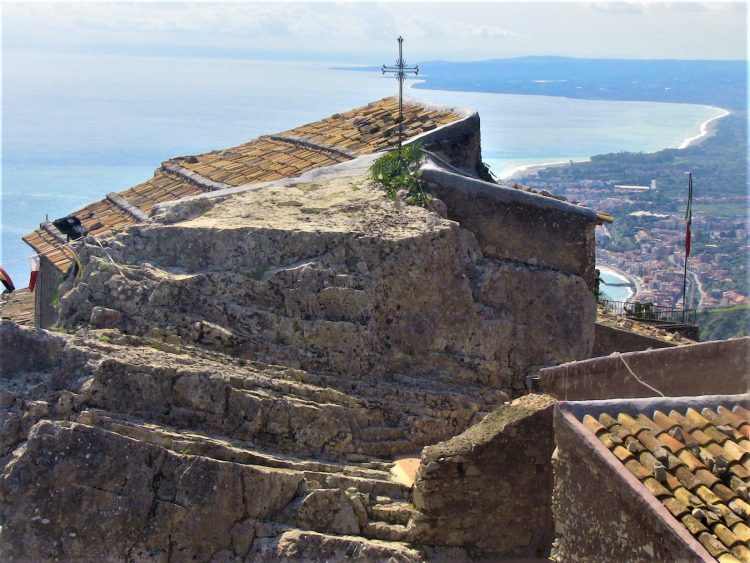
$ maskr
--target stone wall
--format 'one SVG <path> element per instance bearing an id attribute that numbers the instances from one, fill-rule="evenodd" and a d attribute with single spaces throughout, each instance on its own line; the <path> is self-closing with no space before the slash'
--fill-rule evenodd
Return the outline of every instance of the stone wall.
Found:
<path id="1" fill-rule="evenodd" d="M 612 455 L 596 438 L 588 433 L 569 411 L 559 404 L 555 408 L 554 420 L 557 448 L 554 458 L 554 495 L 553 508 L 560 561 L 691 561 L 712 559 L 702 546 L 677 524 L 669 525 L 675 519 L 653 495 L 641 494 L 641 483 L 617 461 L 613 463 L 606 457 Z"/>
<path id="2" fill-rule="evenodd" d="M 430 192 L 446 204 L 449 217 L 474 234 L 485 257 L 504 259 L 550 268 L 582 277 L 593 290 L 595 257 L 594 238 L 596 215 L 592 210 L 543 196 L 504 186 L 481 181 L 447 171 L 429 162 L 423 169 L 422 176 Z"/>
<path id="3" fill-rule="evenodd" d="M 473 112 L 462 120 L 440 128 L 416 138 L 409 142 L 420 144 L 426 150 L 432 152 L 449 164 L 472 176 L 479 174 L 483 169 L 481 153 L 480 118 L 477 113 Z"/>
<path id="4" fill-rule="evenodd" d="M 748 378 L 750 362 L 750 337 L 739 339 L 701 343 L 677 347 L 626 353 L 620 358 L 616 356 L 601 357 L 540 370 L 539 390 L 561 399 L 572 400 L 584 400 L 656 396 L 655 392 L 639 383 L 629 372 L 622 359 L 639 378 L 668 396 L 689 396 L 744 393 L 748 388 Z"/>
<path id="5" fill-rule="evenodd" d="M 550 460 L 555 445 L 551 427 L 554 401 L 547 396 L 529 395 L 496 409 L 481 422 L 448 441 L 424 448 L 414 487 L 414 503 L 419 512 L 415 517 L 414 539 L 416 543 L 464 548 L 471 558 L 498 557 L 543 557 L 547 555 L 553 536 L 550 506 L 552 479 Z"/>
<path id="6" fill-rule="evenodd" d="M 668 348 L 676 346 L 677 342 L 669 342 L 665 340 L 648 336 L 643 334 L 615 327 L 600 323 L 596 323 L 594 333 L 594 345 L 592 353 L 594 357 L 610 355 L 613 352 L 619 352 L 623 353 L 628 352 L 640 351 L 648 349 Z"/>

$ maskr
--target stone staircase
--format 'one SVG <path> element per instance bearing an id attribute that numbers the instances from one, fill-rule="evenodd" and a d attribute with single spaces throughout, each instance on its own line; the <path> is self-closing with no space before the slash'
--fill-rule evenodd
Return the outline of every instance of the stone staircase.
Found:
<path id="1" fill-rule="evenodd" d="M 189 553 L 208 559 L 271 560 L 288 557 L 289 544 L 297 545 L 293 558 L 300 558 L 300 538 L 318 547 L 308 557 L 318 559 L 354 553 L 366 554 L 367 559 L 405 561 L 421 560 L 424 556 L 409 543 L 413 507 L 411 486 L 394 477 L 394 457 L 407 453 L 417 457 L 422 445 L 450 437 L 487 409 L 489 393 L 462 386 L 463 393 L 437 376 L 428 388 L 421 379 L 398 376 L 378 382 L 327 375 L 243 360 L 197 348 L 172 346 L 149 338 L 127 336 L 111 331 L 91 331 L 86 341 L 78 341 L 99 359 L 80 393 L 65 391 L 54 406 L 39 411 L 23 455 L 10 463 L 10 475 L 3 486 L 12 487 L 35 467 L 52 467 L 62 479 L 46 477 L 27 521 L 39 510 L 69 514 L 80 502 L 96 502 L 105 507 L 101 514 L 102 527 L 114 525 L 101 494 L 127 504 L 134 515 L 141 514 L 138 548 L 174 561 Z M 159 536 L 150 530 L 171 530 L 174 536 L 192 528 L 184 524 L 200 512 L 200 520 L 215 519 L 215 529 L 209 538 L 203 531 L 179 538 Z M 75 545 L 65 553 L 91 556 L 90 546 L 77 552 Z M 70 510 L 50 509 L 54 502 L 70 504 Z M 74 480 L 81 486 L 75 493 L 63 485 Z M 95 535 L 97 527 L 89 522 L 79 524 Z M 216 507 L 222 514 L 205 515 Z"/>
<path id="2" fill-rule="evenodd" d="M 251 442 L 273 450 L 333 459 L 342 457 L 355 464 L 417 451 L 423 446 L 449 438 L 464 429 L 493 403 L 500 403 L 502 396 L 463 385 L 459 391 L 455 386 L 435 380 L 425 389 L 424 380 L 397 376 L 377 383 L 343 377 L 314 374 L 296 369 L 240 360 L 187 348 L 178 354 L 152 350 L 150 346 L 135 348 L 133 339 L 129 337 L 127 353 L 118 345 L 107 346 L 108 359 L 100 364 L 89 390 L 87 404 L 95 408 L 144 418 L 175 427 L 190 428 Z M 118 336 L 114 334 L 109 338 L 113 345 Z"/>
<path id="3" fill-rule="evenodd" d="M 59 554 L 63 560 L 99 557 L 91 548 L 99 542 L 126 558 L 172 561 L 191 553 L 204 560 L 340 559 L 356 555 L 369 560 L 413 561 L 425 558 L 411 543 L 414 513 L 411 483 L 398 474 L 396 457 L 418 458 L 421 446 L 449 438 L 476 420 L 504 395 L 464 383 L 457 385 L 436 375 L 426 386 L 424 378 L 394 374 L 377 380 L 318 374 L 293 368 L 244 360 L 222 353 L 109 330 L 89 330 L 85 337 L 44 335 L 51 350 L 25 395 L 14 400 L 20 426 L 17 438 L 29 438 L 9 459 L 0 488 L 0 498 L 9 498 L 30 479 L 36 480 L 35 494 L 15 500 L 13 516 L 4 525 L 11 537 L 26 537 L 38 533 L 18 529 L 36 525 L 39 514 L 60 516 L 49 529 L 74 530 Z M 58 381 L 64 371 L 67 388 L 49 393 L 39 381 Z M 192 520 L 212 523 L 209 530 L 195 529 Z M 4 553 L 22 552 L 27 547 L 9 546 Z M 92 521 L 89 505 L 101 507 Z M 126 505 L 130 520 L 118 517 Z M 19 333 L 19 338 L 38 338 L 31 333 Z M 70 382 L 83 381 L 79 389 Z"/>
<path id="4" fill-rule="evenodd" d="M 279 537 L 292 530 L 315 533 L 317 538 L 325 538 L 329 549 L 336 544 L 342 549 L 350 549 L 354 540 L 361 547 L 371 540 L 375 540 L 379 555 L 400 558 L 401 551 L 414 552 L 406 544 L 409 538 L 409 521 L 415 509 L 411 503 L 411 487 L 395 481 L 390 472 L 393 462 L 371 460 L 358 463 L 306 459 L 265 449 L 255 444 L 234 438 L 172 427 L 141 419 L 123 417 L 116 413 L 93 408 L 84 410 L 71 418 L 76 424 L 168 451 L 188 464 L 197 459 L 283 472 L 287 476 L 298 479 L 295 495 L 284 508 L 269 517 L 268 521 L 275 524 Z M 337 503 L 347 503 L 340 511 L 348 511 L 349 504 L 356 519 L 348 522 L 327 522 L 318 513 L 318 520 L 312 519 L 302 509 L 306 500 L 316 492 L 334 496 Z M 369 435 L 377 434 L 384 427 L 371 427 Z M 385 435 L 395 436 L 396 432 L 389 428 Z"/>

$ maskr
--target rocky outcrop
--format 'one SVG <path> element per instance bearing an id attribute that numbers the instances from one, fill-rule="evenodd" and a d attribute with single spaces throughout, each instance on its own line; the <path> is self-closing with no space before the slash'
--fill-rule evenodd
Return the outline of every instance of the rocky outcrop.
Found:
<path id="1" fill-rule="evenodd" d="M 66 416 L 72 406 L 72 396 L 70 390 L 80 385 L 94 370 L 91 357 L 84 351 L 68 347 L 63 338 L 44 331 L 21 327 L 9 321 L 0 321 L 0 416 L 0 468 L 7 463 L 13 450 L 25 440 L 32 426 L 41 419 L 53 416 Z"/>
<path id="2" fill-rule="evenodd" d="M 411 513 L 410 488 L 391 479 L 389 455 L 431 440 L 466 425 L 486 404 L 449 388 L 424 390 L 405 380 L 394 382 L 392 390 L 374 393 L 372 387 L 284 368 L 246 362 L 193 348 L 174 347 L 157 340 L 123 336 L 114 331 L 91 331 L 77 335 L 54 335 L 3 323 L 3 345 L 21 341 L 40 351 L 35 384 L 26 386 L 29 374 L 21 368 L 3 370 L 3 385 L 15 389 L 16 425 L 4 423 L 3 434 L 14 455 L 4 457 L 0 491 L 3 527 L 0 536 L 0 559 L 24 561 L 33 553 L 36 560 L 241 560 L 306 559 L 317 549 L 332 558 L 419 560 L 418 552 L 403 545 Z M 62 391 L 48 383 L 59 371 L 67 374 Z M 23 349 L 3 347 L 2 354 L 12 361 L 23 354 Z M 445 421 L 426 415 L 430 405 Z"/>
<path id="3" fill-rule="evenodd" d="M 445 206 L 437 199 L 429 210 L 392 202 L 367 182 L 355 162 L 349 169 L 255 189 L 220 192 L 157 209 L 150 223 L 133 226 L 114 238 L 81 248 L 82 276 L 60 285 L 59 334 L 23 329 L 7 322 L 0 326 L 2 426 L 0 559 L 148 561 L 383 560 L 408 561 L 473 554 L 526 554 L 522 542 L 543 550 L 545 508 L 520 516 L 524 503 L 510 498 L 515 487 L 539 487 L 534 475 L 544 476 L 547 441 L 525 444 L 519 435 L 544 424 L 546 403 L 522 401 L 487 417 L 488 413 L 525 391 L 524 378 L 541 366 L 589 356 L 593 335 L 594 301 L 582 274 L 483 253 L 473 233 L 445 217 Z M 442 443 L 426 450 L 416 490 L 392 473 L 396 456 L 417 457 L 424 446 Z M 504 532 L 479 540 L 474 529 L 488 523 Z M 514 473 L 522 465 L 535 468 L 526 481 Z M 460 516 L 447 512 L 449 504 L 457 506 Z"/>
<path id="4" fill-rule="evenodd" d="M 524 378 L 533 368 L 589 356 L 593 333 L 594 301 L 581 276 L 510 260 L 484 258 L 472 234 L 435 213 L 410 206 L 396 206 L 363 180 L 349 178 L 247 192 L 208 208 L 197 202 L 192 213 L 182 204 L 177 223 L 167 210 L 169 224 L 134 226 L 106 250 L 119 266 L 112 265 L 100 248 L 87 248 L 84 280 L 63 291 L 61 319 L 68 328 L 83 322 L 110 325 L 138 335 L 169 334 L 177 341 L 204 345 L 242 357 L 313 371 L 373 380 L 392 373 L 478 383 L 516 395 L 524 389 Z"/>
<path id="5" fill-rule="evenodd" d="M 554 448 L 553 415 L 554 399 L 543 395 L 528 395 L 498 408 L 478 424 L 450 440 L 424 449 L 414 488 L 414 502 L 417 512 L 413 520 L 412 537 L 415 542 L 428 545 L 463 547 L 472 558 L 522 557 L 539 559 L 548 553 L 554 534 L 551 509 L 552 471 L 551 459 Z"/>

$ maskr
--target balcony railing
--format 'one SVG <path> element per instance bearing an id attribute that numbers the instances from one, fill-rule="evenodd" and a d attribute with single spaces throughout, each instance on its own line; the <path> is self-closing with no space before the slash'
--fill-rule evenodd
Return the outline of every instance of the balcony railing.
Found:
<path id="1" fill-rule="evenodd" d="M 610 312 L 616 315 L 638 320 L 649 321 L 657 323 L 682 324 L 696 324 L 697 309 L 681 309 L 655 305 L 651 303 L 637 303 L 606 300 L 601 300 L 600 303 Z"/>

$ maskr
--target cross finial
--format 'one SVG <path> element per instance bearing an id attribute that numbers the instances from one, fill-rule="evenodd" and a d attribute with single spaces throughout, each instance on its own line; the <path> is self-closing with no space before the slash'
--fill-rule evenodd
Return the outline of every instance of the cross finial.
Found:
<path id="1" fill-rule="evenodd" d="M 383 74 L 394 74 L 399 83 L 399 114 L 398 121 L 399 125 L 398 134 L 398 146 L 399 160 L 401 160 L 401 150 L 403 138 L 403 83 L 407 74 L 418 75 L 418 65 L 411 66 L 407 66 L 403 58 L 403 39 L 400 35 L 397 40 L 399 45 L 399 55 L 395 65 L 389 66 L 384 64 L 381 69 Z"/>

